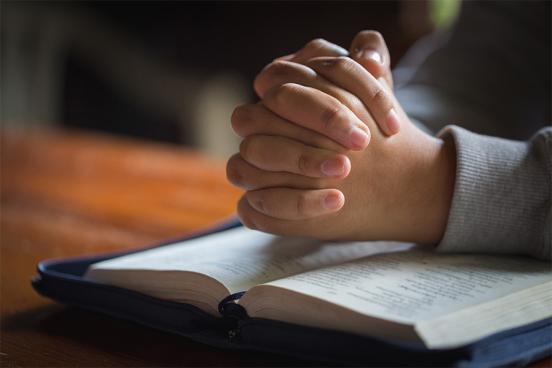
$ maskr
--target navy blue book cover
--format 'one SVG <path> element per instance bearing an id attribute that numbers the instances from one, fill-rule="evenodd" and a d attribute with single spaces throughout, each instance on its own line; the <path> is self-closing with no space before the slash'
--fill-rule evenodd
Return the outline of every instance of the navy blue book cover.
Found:
<path id="1" fill-rule="evenodd" d="M 230 302 L 242 295 L 232 295 L 219 303 L 220 316 L 216 317 L 194 306 L 160 299 L 122 288 L 95 283 L 82 278 L 91 264 L 130 253 L 126 252 L 101 256 L 74 258 L 41 262 L 38 266 L 38 274 L 33 281 L 33 287 L 41 294 L 62 303 L 99 312 L 113 317 L 129 320 L 153 328 L 181 335 L 199 342 L 222 348 L 274 352 L 328 363 L 414 366 L 434 366 L 491 367 L 507 365 L 524 365 L 552 354 L 552 322 L 551 318 L 496 334 L 462 347 L 451 349 L 428 349 L 416 344 L 375 338 L 331 330 L 303 326 L 271 320 L 248 317 L 242 307 Z M 187 240 L 241 226 L 238 221 L 230 221 L 208 231 L 190 236 Z M 174 241 L 156 246 L 169 245 Z"/>

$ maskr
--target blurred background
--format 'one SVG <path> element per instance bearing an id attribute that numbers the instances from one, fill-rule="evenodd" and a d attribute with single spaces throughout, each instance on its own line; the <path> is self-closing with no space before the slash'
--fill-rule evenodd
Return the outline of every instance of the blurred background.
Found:
<path id="1" fill-rule="evenodd" d="M 216 156 L 225 157 L 236 150 L 238 140 L 231 131 L 229 120 L 233 108 L 238 104 L 256 100 L 251 88 L 253 79 L 260 69 L 276 57 L 294 52 L 311 39 L 321 37 L 347 48 L 356 33 L 364 29 L 376 29 L 385 36 L 394 64 L 416 40 L 440 27 L 446 27 L 454 18 L 458 10 L 458 0 L 403 1 L 325 2 L 120 2 L 104 1 L 100 2 L 0 1 L 1 33 L 1 120 L 3 125 L 16 129 L 58 127 L 99 131 L 186 145 Z"/>

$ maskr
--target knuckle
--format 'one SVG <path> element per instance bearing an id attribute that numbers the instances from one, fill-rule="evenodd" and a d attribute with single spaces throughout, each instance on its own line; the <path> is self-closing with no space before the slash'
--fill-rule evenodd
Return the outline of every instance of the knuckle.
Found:
<path id="1" fill-rule="evenodd" d="M 272 97 L 275 105 L 276 109 L 284 108 L 290 96 L 296 93 L 298 88 L 298 85 L 294 83 L 285 83 L 275 88 L 274 92 Z"/>
<path id="2" fill-rule="evenodd" d="M 310 41 L 306 44 L 305 49 L 307 49 L 313 51 L 318 50 L 322 48 L 328 43 L 325 39 L 321 38 L 317 38 Z"/>
<path id="3" fill-rule="evenodd" d="M 248 123 L 252 121 L 251 113 L 249 105 L 242 105 L 235 108 L 231 116 L 231 124 L 233 129 L 238 135 L 242 136 L 244 133 L 244 129 Z"/>
<path id="4" fill-rule="evenodd" d="M 344 109 L 343 105 L 337 105 L 328 107 L 323 110 L 321 118 L 323 126 L 326 130 L 331 131 L 338 127 L 342 122 L 346 120 L 346 113 Z"/>
<path id="5" fill-rule="evenodd" d="M 270 63 L 266 68 L 263 73 L 267 76 L 272 77 L 276 77 L 283 76 L 287 75 L 290 69 L 290 63 L 285 61 L 278 60 Z"/>
<path id="6" fill-rule="evenodd" d="M 283 84 L 277 89 L 277 93 L 279 93 L 282 95 L 287 95 L 295 93 L 298 89 L 299 88 L 300 88 L 298 84 L 289 82 Z"/>
<path id="7" fill-rule="evenodd" d="M 281 80 L 289 74 L 291 68 L 290 63 L 286 62 L 287 61 L 276 60 L 267 65 L 256 77 L 254 81 L 254 88 L 258 95 L 262 96 L 274 81 Z"/>
<path id="8" fill-rule="evenodd" d="M 296 166 L 299 173 L 305 175 L 308 173 L 311 166 L 310 163 L 310 158 L 304 153 L 300 153 L 297 158 Z"/>
<path id="9" fill-rule="evenodd" d="M 392 103 L 388 96 L 387 95 L 384 89 L 378 86 L 378 87 L 373 90 L 371 95 L 370 98 L 372 101 L 374 105 L 379 106 L 384 110 L 388 110 L 392 107 Z"/>
<path id="10" fill-rule="evenodd" d="M 335 61 L 334 66 L 343 72 L 347 73 L 348 72 L 352 71 L 355 67 L 355 63 L 351 58 L 345 57 L 337 57 Z"/>

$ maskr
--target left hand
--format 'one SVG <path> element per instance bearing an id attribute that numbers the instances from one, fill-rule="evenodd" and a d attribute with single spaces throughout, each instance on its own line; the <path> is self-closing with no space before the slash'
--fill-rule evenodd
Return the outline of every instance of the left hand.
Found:
<path id="1" fill-rule="evenodd" d="M 264 106 L 252 105 L 238 115 L 247 115 L 247 119 L 235 119 L 234 126 L 245 138 L 240 155 L 235 156 L 228 162 L 228 177 L 234 183 L 249 190 L 239 202 L 238 213 L 247 226 L 272 233 L 292 235 L 305 235 L 328 239 L 387 239 L 433 243 L 440 239 L 446 222 L 454 178 L 454 154 L 449 143 L 430 137 L 416 128 L 408 119 L 394 98 L 392 103 L 398 112 L 403 130 L 400 135 L 387 139 L 380 133 L 361 99 L 379 83 L 349 58 L 317 58 L 305 62 L 314 72 L 309 75 L 324 75 L 323 89 L 333 95 L 296 84 L 285 84 L 266 89 L 275 92 L 265 93 Z M 324 137 L 288 122 L 284 118 L 308 127 L 314 120 L 307 122 L 309 116 L 324 116 L 319 113 L 332 110 L 328 107 L 335 100 L 343 104 L 343 116 L 353 113 L 375 133 L 369 150 L 349 153 Z M 324 169 L 324 162 L 338 162 L 333 168 L 336 175 L 327 175 Z M 296 109 L 290 108 L 290 101 L 296 101 Z M 274 84 L 283 83 L 285 75 Z M 306 144 L 315 144 L 319 149 Z"/>

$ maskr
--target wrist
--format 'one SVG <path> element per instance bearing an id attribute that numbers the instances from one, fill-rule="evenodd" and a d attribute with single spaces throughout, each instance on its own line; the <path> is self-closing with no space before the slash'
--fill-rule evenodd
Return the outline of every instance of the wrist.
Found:
<path id="1" fill-rule="evenodd" d="M 438 244 L 445 232 L 454 189 L 456 164 L 456 153 L 453 141 L 433 137 L 412 126 L 411 130 L 402 129 L 401 136 L 402 140 L 395 142 L 393 152 L 393 161 L 398 169 L 390 172 L 391 182 L 387 181 L 385 185 L 380 189 L 387 199 L 380 211 L 386 218 L 380 229 L 383 233 L 381 237 L 386 239 L 424 244 Z"/>
<path id="2" fill-rule="evenodd" d="M 424 220 L 421 226 L 421 231 L 417 240 L 420 243 L 436 245 L 441 241 L 445 232 L 446 228 L 453 195 L 456 173 L 456 152 L 453 139 L 441 139 L 431 137 L 432 141 L 432 147 L 428 152 L 427 160 L 421 173 L 423 176 L 419 179 L 423 186 L 421 204 L 418 213 Z"/>

